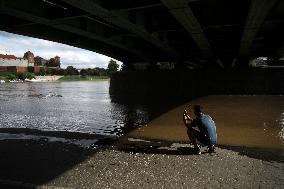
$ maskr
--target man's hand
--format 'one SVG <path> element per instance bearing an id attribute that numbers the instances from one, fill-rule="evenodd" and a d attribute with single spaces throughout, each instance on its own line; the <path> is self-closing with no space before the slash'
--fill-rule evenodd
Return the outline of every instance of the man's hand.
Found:
<path id="1" fill-rule="evenodd" d="M 191 123 L 192 121 L 192 118 L 186 114 L 184 112 L 183 117 L 184 124 L 188 127 Z"/>

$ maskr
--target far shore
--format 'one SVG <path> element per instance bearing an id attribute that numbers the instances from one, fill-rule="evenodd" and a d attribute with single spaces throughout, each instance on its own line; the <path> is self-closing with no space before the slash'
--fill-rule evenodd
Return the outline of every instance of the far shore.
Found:
<path id="1" fill-rule="evenodd" d="M 74 76 L 65 76 L 59 79 L 58 81 L 107 81 L 111 79 L 107 76 L 84 76 L 76 75 Z"/>
<path id="2" fill-rule="evenodd" d="M 110 79 L 110 77 L 108 76 L 82 76 L 78 75 L 70 76 L 50 75 L 51 76 L 47 75 L 48 76 L 35 76 L 35 78 L 33 79 L 25 80 L 28 82 L 45 82 L 62 81 L 109 81 Z M 11 80 L 7 79 L 7 77 L 2 75 L 0 78 L 1 82 L 12 82 L 10 83 L 19 82 L 23 82 L 23 80 L 15 79 L 17 80 Z"/>

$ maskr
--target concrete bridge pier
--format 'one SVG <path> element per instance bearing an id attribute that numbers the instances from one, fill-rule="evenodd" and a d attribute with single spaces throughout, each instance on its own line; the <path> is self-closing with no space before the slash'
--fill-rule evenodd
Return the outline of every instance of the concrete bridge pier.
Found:
<path id="1" fill-rule="evenodd" d="M 110 93 L 112 100 L 120 102 L 133 100 L 136 102 L 155 102 L 172 101 L 179 100 L 177 101 L 189 100 L 200 96 L 224 94 L 235 95 L 279 95 L 284 94 L 284 85 L 280 85 L 284 78 L 284 69 L 209 69 L 207 70 L 191 70 L 186 71 L 178 70 L 142 71 L 121 72 L 113 75 L 110 82 Z"/>

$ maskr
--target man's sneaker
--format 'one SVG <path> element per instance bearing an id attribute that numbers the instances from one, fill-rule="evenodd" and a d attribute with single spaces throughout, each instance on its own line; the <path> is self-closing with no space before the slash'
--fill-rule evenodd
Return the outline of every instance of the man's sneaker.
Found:
<path id="1" fill-rule="evenodd" d="M 193 153 L 196 155 L 201 155 L 201 152 L 199 147 L 197 147 L 193 149 Z"/>
<path id="2" fill-rule="evenodd" d="M 215 146 L 213 145 L 208 147 L 208 151 L 206 152 L 211 153 L 215 153 Z"/>

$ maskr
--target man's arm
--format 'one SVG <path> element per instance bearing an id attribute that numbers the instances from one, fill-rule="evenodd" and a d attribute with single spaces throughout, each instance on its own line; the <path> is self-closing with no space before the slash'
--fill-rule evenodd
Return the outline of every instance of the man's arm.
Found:
<path id="1" fill-rule="evenodd" d="M 189 115 L 185 114 L 183 114 L 183 121 L 184 123 L 187 128 L 191 127 L 191 124 L 193 120 Z"/>

